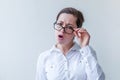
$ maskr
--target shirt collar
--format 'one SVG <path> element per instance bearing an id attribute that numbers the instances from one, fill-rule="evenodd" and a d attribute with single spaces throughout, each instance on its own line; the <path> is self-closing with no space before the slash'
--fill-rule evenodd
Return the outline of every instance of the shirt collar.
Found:
<path id="1" fill-rule="evenodd" d="M 70 50 L 79 50 L 80 48 L 80 47 L 75 41 L 74 44 Z"/>
<path id="2" fill-rule="evenodd" d="M 75 41 L 74 44 L 71 48 L 70 51 L 76 51 L 80 49 L 80 47 Z M 61 52 L 60 51 L 57 47 L 56 49 L 56 45 L 52 45 L 54 46 L 50 49 L 51 53 L 53 51 Z"/>

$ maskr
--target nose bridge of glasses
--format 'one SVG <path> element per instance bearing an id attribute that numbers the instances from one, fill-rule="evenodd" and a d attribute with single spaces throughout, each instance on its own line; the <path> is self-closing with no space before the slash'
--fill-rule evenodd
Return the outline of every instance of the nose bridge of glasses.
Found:
<path id="1" fill-rule="evenodd" d="M 65 29 L 65 27 L 61 26 L 61 31 L 66 32 Z"/>
<path id="2" fill-rule="evenodd" d="M 71 30 L 69 27 L 65 26 L 66 27 L 61 26 L 61 30 L 59 30 L 69 34 L 73 32 L 74 31 L 73 27 Z"/>
<path id="3" fill-rule="evenodd" d="M 65 32 L 65 26 L 61 25 L 56 25 L 62 28 L 59 30 L 64 30 Z"/>

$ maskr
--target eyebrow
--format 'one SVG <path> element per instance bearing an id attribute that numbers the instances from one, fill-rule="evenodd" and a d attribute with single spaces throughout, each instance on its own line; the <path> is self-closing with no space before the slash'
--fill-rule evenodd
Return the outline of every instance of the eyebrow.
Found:
<path id="1" fill-rule="evenodd" d="M 75 26 L 69 23 L 65 25 L 70 25 Z"/>
<path id="2" fill-rule="evenodd" d="M 69 23 L 65 25 L 72 25 L 74 28 L 74 25 Z M 56 22 L 59 23 L 64 23 L 62 21 L 58 21 L 60 22 Z"/>

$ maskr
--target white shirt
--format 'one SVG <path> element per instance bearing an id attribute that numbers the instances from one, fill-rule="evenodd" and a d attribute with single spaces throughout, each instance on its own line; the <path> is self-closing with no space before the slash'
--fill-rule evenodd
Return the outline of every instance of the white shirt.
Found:
<path id="1" fill-rule="evenodd" d="M 37 67 L 36 80 L 105 80 L 105 77 L 103 72 L 100 66 L 97 61 L 96 55 L 92 48 L 88 46 L 84 47 L 85 48 L 80 48 L 78 44 L 76 42 L 74 45 L 69 51 L 65 57 L 62 52 L 59 49 L 54 46 L 52 47 L 53 48 L 40 54 L 37 65 Z"/>

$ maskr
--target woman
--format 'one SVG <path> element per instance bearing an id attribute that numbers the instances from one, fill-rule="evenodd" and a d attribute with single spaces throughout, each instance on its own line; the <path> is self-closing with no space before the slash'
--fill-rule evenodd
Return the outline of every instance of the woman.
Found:
<path id="1" fill-rule="evenodd" d="M 89 47 L 90 36 L 86 29 L 82 28 L 82 24 L 84 21 L 84 19 L 82 13 L 76 9 L 71 7 L 69 7 L 61 10 L 58 14 L 56 20 L 54 24 L 55 34 L 56 39 L 56 43 L 51 49 L 44 52 L 40 54 L 38 61 L 37 68 L 36 80 L 105 80 L 105 77 L 103 72 L 100 66 L 97 61 L 97 59 L 95 53 L 92 48 Z M 79 44 L 73 41 L 76 36 L 78 39 Z"/>

